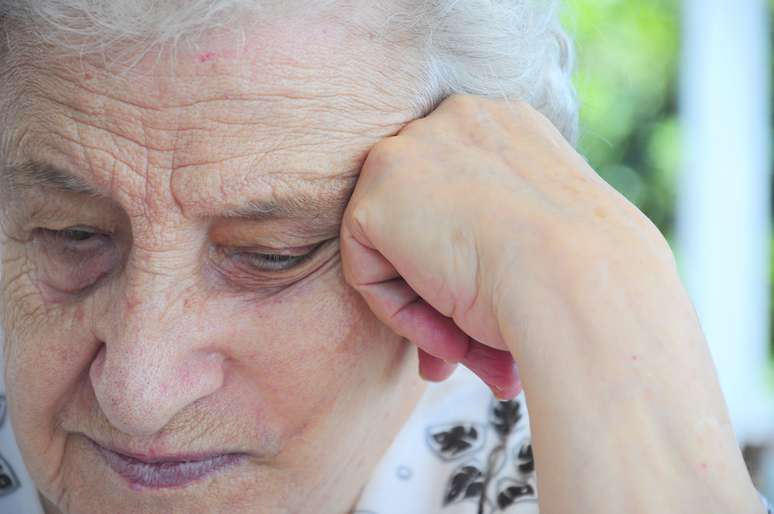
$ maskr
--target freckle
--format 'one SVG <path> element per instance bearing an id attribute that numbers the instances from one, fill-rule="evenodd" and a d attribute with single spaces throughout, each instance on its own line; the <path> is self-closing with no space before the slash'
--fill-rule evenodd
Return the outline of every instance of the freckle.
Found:
<path id="1" fill-rule="evenodd" d="M 141 301 L 139 297 L 127 297 L 126 302 L 127 310 L 130 311 L 134 310 L 139 304 L 140 306 Z"/>
<path id="2" fill-rule="evenodd" d="M 199 62 L 202 63 L 210 61 L 216 58 L 217 54 L 214 52 L 210 51 L 206 51 L 199 54 L 198 57 Z"/>
<path id="3" fill-rule="evenodd" d="M 597 217 L 601 219 L 605 219 L 606 218 L 606 214 L 604 210 L 601 208 L 598 207 L 594 209 L 594 213 Z"/>

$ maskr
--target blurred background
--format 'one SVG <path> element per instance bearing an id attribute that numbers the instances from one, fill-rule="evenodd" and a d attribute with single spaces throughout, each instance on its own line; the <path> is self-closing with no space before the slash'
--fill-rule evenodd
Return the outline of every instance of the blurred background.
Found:
<path id="1" fill-rule="evenodd" d="M 663 232 L 675 253 L 682 277 L 694 302 L 711 349 L 738 438 L 757 487 L 774 500 L 774 338 L 770 323 L 774 312 L 774 252 L 771 132 L 771 57 L 774 41 L 770 30 L 774 7 L 772 0 L 565 0 L 564 24 L 576 39 L 578 58 L 575 80 L 581 102 L 581 151 L 600 175 L 641 209 Z"/>

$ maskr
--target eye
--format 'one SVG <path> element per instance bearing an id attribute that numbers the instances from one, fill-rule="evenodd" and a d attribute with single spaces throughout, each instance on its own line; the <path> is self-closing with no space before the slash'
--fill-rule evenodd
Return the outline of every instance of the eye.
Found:
<path id="1" fill-rule="evenodd" d="M 268 253 L 261 251 L 257 251 L 236 249 L 228 252 L 230 258 L 241 264 L 248 266 L 260 272 L 277 272 L 288 271 L 299 266 L 313 257 L 321 245 L 315 245 L 310 251 L 308 246 L 305 253 L 298 253 L 299 250 L 294 250 L 294 253 Z"/>
<path id="2" fill-rule="evenodd" d="M 263 271 L 282 271 L 291 269 L 310 257 L 313 252 L 303 255 L 293 255 L 273 254 L 246 252 L 242 252 L 238 254 L 239 258 L 254 267 Z"/>
<path id="3" fill-rule="evenodd" d="M 62 231 L 61 230 L 62 237 L 69 240 L 78 241 L 82 241 L 87 240 L 95 236 L 95 233 L 87 230 L 77 229 L 67 229 Z"/>
<path id="4" fill-rule="evenodd" d="M 57 230 L 42 228 L 36 230 L 38 238 L 47 250 L 58 250 L 64 252 L 90 252 L 98 249 L 111 242 L 111 235 L 95 228 L 79 226 L 75 226 Z"/>
<path id="5" fill-rule="evenodd" d="M 93 230 L 86 228 L 71 228 L 55 231 L 49 231 L 53 237 L 61 238 L 64 241 L 73 244 L 78 244 L 98 238 L 101 234 Z"/>

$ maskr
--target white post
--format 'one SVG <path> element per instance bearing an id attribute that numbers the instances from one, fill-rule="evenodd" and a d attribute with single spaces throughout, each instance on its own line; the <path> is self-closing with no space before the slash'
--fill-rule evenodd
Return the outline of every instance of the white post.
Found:
<path id="1" fill-rule="evenodd" d="M 682 276 L 693 299 L 709 342 L 739 441 L 757 441 L 770 434 L 774 424 L 774 411 L 770 398 L 764 398 L 764 368 L 768 352 L 770 193 L 769 71 L 767 5 L 766 0 L 684 0 L 683 41 L 680 100 L 685 153 L 679 187 L 677 232 L 679 260 Z"/>

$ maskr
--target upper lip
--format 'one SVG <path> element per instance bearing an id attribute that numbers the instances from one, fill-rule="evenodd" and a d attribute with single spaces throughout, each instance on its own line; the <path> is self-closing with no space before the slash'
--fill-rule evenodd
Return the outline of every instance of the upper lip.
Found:
<path id="1" fill-rule="evenodd" d="M 235 454 L 243 454 L 243 452 L 225 451 L 190 452 L 188 453 L 172 453 L 160 454 L 156 452 L 138 452 L 116 447 L 116 446 L 99 442 L 93 439 L 89 438 L 92 443 L 102 449 L 148 464 L 203 461 L 224 455 Z"/>

